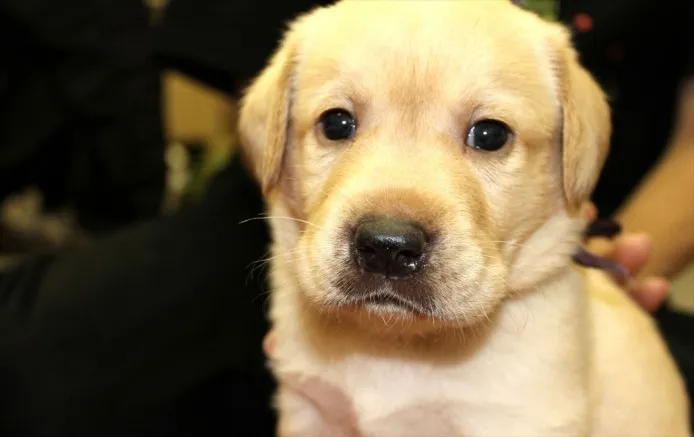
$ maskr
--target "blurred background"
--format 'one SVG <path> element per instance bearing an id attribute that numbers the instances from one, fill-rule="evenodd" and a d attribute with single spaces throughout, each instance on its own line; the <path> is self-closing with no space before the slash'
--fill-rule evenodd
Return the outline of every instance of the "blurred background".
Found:
<path id="1" fill-rule="evenodd" d="M 163 129 L 160 136 L 149 137 L 150 143 L 138 146 L 156 152 L 147 157 L 152 186 L 156 186 L 161 178 L 162 187 L 156 187 L 152 199 L 146 199 L 140 216 L 135 212 L 134 220 L 144 219 L 160 212 L 164 214 L 175 211 L 185 197 L 199 192 L 210 173 L 225 163 L 234 149 L 235 101 L 230 95 L 174 70 L 145 65 L 143 71 L 160 73 L 161 82 L 151 79 L 150 97 L 160 98 L 161 102 L 148 102 L 151 113 L 145 121 L 149 123 L 160 118 Z M 132 220 L 108 216 L 109 209 L 104 208 L 95 220 L 102 223 L 83 223 L 91 219 L 85 217 L 78 223 L 74 204 L 82 200 L 70 184 L 84 184 L 87 178 L 71 182 L 70 172 L 80 171 L 79 164 L 50 161 L 50 167 L 59 167 L 43 180 L 23 168 L 14 173 L 22 173 L 12 190 L 4 189 L 0 212 L 0 268 L 21 258 L 23 254 L 55 248 L 85 239 L 89 234 L 111 231 Z M 36 141 L 27 133 L 33 127 L 26 125 L 24 134 L 29 138 L 24 141 L 18 140 L 17 149 L 25 148 L 24 158 L 28 165 L 42 166 L 47 158 L 40 153 L 28 148 L 27 143 L 34 141 L 37 148 L 63 135 L 47 128 L 46 137 Z M 166 7 L 166 0 L 142 0 L 154 27 Z M 90 200 L 79 203 L 78 209 L 87 210 L 99 206 L 97 201 Z M 0 157 L 7 158 L 7 167 L 15 163 L 8 151 L 3 151 Z M 135 188 L 122 187 L 127 196 L 137 196 Z M 159 194 L 161 194 L 161 207 L 153 207 Z M 93 192 L 90 197 L 106 197 L 105 193 Z M 122 137 L 122 143 L 133 141 L 133 137 Z M 108 68 L 95 62 L 90 68 Z M 147 36 L 142 42 L 149 43 L 152 37 Z M 129 144 L 121 144 L 124 150 L 131 148 Z M 38 62 L 33 65 L 37 69 L 44 67 Z M 119 128 L 120 120 L 111 122 Z M 26 100 L 34 97 L 27 93 Z M 128 209 L 138 209 L 130 204 Z M 102 135 L 110 135 L 105 130 Z"/>
<path id="2" fill-rule="evenodd" d="M 165 68 L 161 72 L 161 111 L 164 147 L 162 151 L 165 164 L 165 188 L 162 193 L 161 213 L 171 213 L 189 196 L 200 195 L 204 190 L 206 180 L 225 164 L 235 149 L 235 120 L 236 102 L 230 94 L 203 83 L 175 69 Z M 62 199 L 46 199 L 46 185 L 53 186 L 59 178 L 63 186 L 68 175 L 51 174 L 41 186 L 26 183 L 6 194 L 0 206 L 0 269 L 20 259 L 22 255 L 82 241 L 98 226 L 109 229 L 111 224 L 94 225 L 94 229 L 80 227 L 65 191 L 55 196 Z M 672 304 L 680 309 L 694 311 L 694 265 L 677 274 L 673 279 Z M 545 18 L 555 20 L 557 5 L 551 0 L 518 1 L 523 7 L 537 12 Z M 165 12 L 168 0 L 142 0 L 154 26 Z M 116 223 L 117 219 L 101 216 L 99 220 Z M 147 219 L 151 212 L 138 217 Z M 666 0 L 661 7 L 669 8 Z M 104 196 L 102 192 L 93 196 Z"/>
<path id="3" fill-rule="evenodd" d="M 0 0 L 0 239 L 0 434 L 12 437 L 272 435 L 274 418 L 268 407 L 272 387 L 260 345 L 267 328 L 263 315 L 265 286 L 257 261 L 265 257 L 268 238 L 260 220 L 236 230 L 237 223 L 263 213 L 259 193 L 244 171 L 238 155 L 235 121 L 239 91 L 260 69 L 273 50 L 287 20 L 327 1 L 193 0 Z M 613 151 L 595 197 L 602 215 L 615 215 L 666 154 L 671 136 L 694 149 L 694 136 L 674 136 L 676 126 L 694 126 L 694 111 L 686 104 L 681 83 L 692 79 L 694 39 L 694 4 L 675 0 L 521 0 L 513 2 L 570 27 L 584 62 L 608 92 L 616 114 Z M 673 284 L 667 316 L 657 315 L 690 385 L 694 371 L 694 272 L 691 216 L 660 227 L 659 263 L 648 272 L 670 278 Z M 676 162 L 683 179 L 627 219 L 639 230 L 649 230 L 676 210 L 694 209 L 694 160 L 691 153 Z M 679 242 L 674 259 L 664 253 Z"/>

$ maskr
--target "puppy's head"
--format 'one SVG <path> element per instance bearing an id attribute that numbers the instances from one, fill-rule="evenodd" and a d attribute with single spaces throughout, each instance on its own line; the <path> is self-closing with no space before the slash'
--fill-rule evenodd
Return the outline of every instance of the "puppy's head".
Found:
<path id="1" fill-rule="evenodd" d="M 584 223 L 576 216 L 579 206 L 590 197 L 606 155 L 610 132 L 608 107 L 598 86 L 579 64 L 566 31 L 504 1 L 397 1 L 346 1 L 299 18 L 288 31 L 279 51 L 248 91 L 241 110 L 240 134 L 246 155 L 264 191 L 272 213 L 298 220 L 272 220 L 278 253 L 300 285 L 302 296 L 319 310 L 328 308 L 351 314 L 373 313 L 433 324 L 467 325 L 486 317 L 508 294 L 533 288 L 568 264 Z"/>

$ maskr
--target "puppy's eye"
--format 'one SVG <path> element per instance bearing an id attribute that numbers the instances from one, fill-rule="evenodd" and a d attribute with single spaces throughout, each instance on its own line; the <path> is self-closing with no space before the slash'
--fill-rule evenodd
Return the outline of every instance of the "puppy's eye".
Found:
<path id="1" fill-rule="evenodd" d="M 323 113 L 320 118 L 320 125 L 323 133 L 328 140 L 334 141 L 347 140 L 352 138 L 356 131 L 356 121 L 354 118 L 347 110 L 339 109 L 331 109 Z"/>
<path id="2" fill-rule="evenodd" d="M 483 120 L 474 124 L 467 135 L 466 144 L 471 147 L 486 151 L 496 151 L 502 148 L 508 141 L 510 134 L 510 130 L 507 125 L 499 121 L 493 120 Z"/>

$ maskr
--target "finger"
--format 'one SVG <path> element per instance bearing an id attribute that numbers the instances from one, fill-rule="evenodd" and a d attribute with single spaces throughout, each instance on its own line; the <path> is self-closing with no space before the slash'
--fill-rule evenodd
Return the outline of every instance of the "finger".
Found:
<path id="1" fill-rule="evenodd" d="M 589 222 L 593 221 L 597 218 L 598 214 L 598 210 L 592 202 L 585 202 L 581 208 L 581 215 L 585 220 Z"/>
<path id="2" fill-rule="evenodd" d="M 613 247 L 611 252 L 604 255 L 613 261 L 622 264 L 633 275 L 637 275 L 647 262 L 652 245 L 651 238 L 645 234 L 629 234 L 615 240 Z"/>
<path id="3" fill-rule="evenodd" d="M 275 337 L 272 331 L 270 331 L 265 337 L 263 341 L 263 350 L 266 355 L 266 356 L 271 357 L 273 356 L 275 350 L 276 342 Z"/>
<path id="4" fill-rule="evenodd" d="M 639 282 L 630 289 L 630 293 L 636 302 L 645 310 L 649 312 L 655 312 L 661 307 L 669 295 L 670 293 L 670 284 L 665 278 L 657 277 L 649 277 Z"/>

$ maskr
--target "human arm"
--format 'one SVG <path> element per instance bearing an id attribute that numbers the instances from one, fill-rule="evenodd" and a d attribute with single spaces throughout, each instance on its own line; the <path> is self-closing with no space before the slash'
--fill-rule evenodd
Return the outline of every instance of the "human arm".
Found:
<path id="1" fill-rule="evenodd" d="M 639 277 L 654 276 L 664 276 L 669 277 L 677 273 L 693 259 L 694 255 L 694 79 L 689 79 L 682 87 L 680 98 L 677 121 L 671 143 L 662 158 L 619 210 L 616 217 L 627 232 L 646 233 L 652 238 L 652 246 L 650 256 Z"/>

